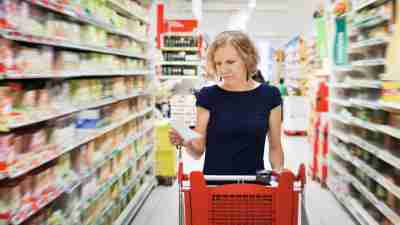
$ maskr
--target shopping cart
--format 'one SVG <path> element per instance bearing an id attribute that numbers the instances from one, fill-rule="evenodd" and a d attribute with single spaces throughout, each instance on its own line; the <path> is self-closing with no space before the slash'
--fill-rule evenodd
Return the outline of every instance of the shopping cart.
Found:
<path id="1" fill-rule="evenodd" d="M 181 154 L 181 148 L 178 147 L 179 166 L 178 171 L 179 197 L 179 225 L 296 225 L 300 224 L 305 225 L 309 225 L 305 211 L 305 200 L 304 196 L 305 184 L 305 166 L 301 165 L 297 176 L 287 169 L 278 174 L 273 172 L 264 173 L 254 176 L 213 176 L 205 175 L 201 172 L 195 171 L 191 172 L 190 176 L 183 173 L 183 164 Z M 213 185 L 208 184 L 212 181 Z M 216 181 L 219 185 L 215 185 Z"/>

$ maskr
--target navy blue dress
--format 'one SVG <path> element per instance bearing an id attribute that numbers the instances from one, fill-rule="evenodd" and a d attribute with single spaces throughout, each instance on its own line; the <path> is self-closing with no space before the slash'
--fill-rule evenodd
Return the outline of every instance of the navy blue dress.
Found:
<path id="1" fill-rule="evenodd" d="M 205 160 L 203 173 L 213 175 L 250 175 L 264 169 L 264 148 L 267 132 L 269 128 L 268 123 L 271 110 L 281 105 L 282 101 L 279 90 L 275 87 L 266 84 L 262 84 L 253 90 L 247 91 L 227 91 L 216 85 L 202 88 L 197 95 L 197 100 L 196 105 L 207 109 L 210 113 L 210 117 L 207 128 Z"/>

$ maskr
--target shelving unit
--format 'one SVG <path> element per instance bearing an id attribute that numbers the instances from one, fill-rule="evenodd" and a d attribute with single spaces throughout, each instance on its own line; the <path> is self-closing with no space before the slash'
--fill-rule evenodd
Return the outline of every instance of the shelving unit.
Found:
<path id="1" fill-rule="evenodd" d="M 361 224 L 400 224 L 400 184 L 398 179 L 400 170 L 400 156 L 395 152 L 400 142 L 400 130 L 395 121 L 396 117 L 399 113 L 399 104 L 394 95 L 388 94 L 387 87 L 395 83 L 391 81 L 384 81 L 386 61 L 382 56 L 386 49 L 390 36 L 395 7 L 388 4 L 395 4 L 395 1 L 387 0 L 382 1 L 370 0 L 366 1 L 356 1 L 347 25 L 358 32 L 350 33 L 349 65 L 334 68 L 330 86 L 332 95 L 330 100 L 331 106 L 330 117 L 331 121 L 330 144 L 331 155 L 330 166 L 332 173 L 329 178 L 328 186 L 334 193 L 339 200 Z M 388 33 L 381 33 L 375 36 L 374 30 L 384 30 Z M 387 9 L 383 15 L 383 7 L 394 9 L 390 14 Z M 375 14 L 367 10 L 377 9 Z M 357 17 L 357 21 L 352 21 Z M 337 187 L 341 187 L 339 191 Z"/>
<path id="2" fill-rule="evenodd" d="M 35 13 L 36 17 L 23 17 L 21 10 L 4 12 L 7 19 L 0 27 L 1 56 L 0 65 L 0 168 L 0 224 L 14 225 L 25 224 L 51 224 L 82 225 L 128 224 L 156 184 L 154 172 L 154 146 L 153 117 L 154 99 L 148 87 L 153 72 L 149 70 L 147 52 L 148 47 L 147 28 L 149 21 L 147 10 L 133 1 L 109 0 L 95 4 L 77 3 L 62 4 L 54 0 L 9 1 L 11 7 L 20 7 Z"/>
<path id="3" fill-rule="evenodd" d="M 176 33 L 170 32 L 162 35 L 162 43 L 161 52 L 163 56 L 163 60 L 158 63 L 161 67 L 161 73 L 160 80 L 173 79 L 198 79 L 200 72 L 201 59 L 200 52 L 200 41 L 198 35 L 194 33 Z"/>

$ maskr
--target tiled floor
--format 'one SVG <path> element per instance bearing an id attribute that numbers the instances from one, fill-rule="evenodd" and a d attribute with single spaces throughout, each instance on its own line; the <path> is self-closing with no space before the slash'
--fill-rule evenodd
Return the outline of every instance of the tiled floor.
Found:
<path id="1" fill-rule="evenodd" d="M 356 225 L 354 221 L 344 209 L 336 200 L 330 192 L 321 188 L 319 184 L 314 182 L 308 182 L 306 192 L 306 204 L 310 225 Z M 178 196 L 177 185 L 170 187 L 165 187 L 161 186 L 156 188 L 152 193 L 131 224 L 134 225 L 178 225 Z M 298 166 L 302 163 L 308 161 L 310 154 L 310 148 L 305 137 L 284 137 L 283 141 L 285 152 L 285 163 L 286 167 L 292 170 L 297 171 Z M 202 168 L 202 162 L 191 159 L 187 156 L 184 156 L 185 164 L 185 171 L 193 170 Z"/>

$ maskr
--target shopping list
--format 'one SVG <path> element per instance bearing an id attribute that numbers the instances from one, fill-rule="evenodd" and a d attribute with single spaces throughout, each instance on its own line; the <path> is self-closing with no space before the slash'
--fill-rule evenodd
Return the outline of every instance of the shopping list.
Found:
<path id="1" fill-rule="evenodd" d="M 188 141 L 202 137 L 200 134 L 194 131 L 188 127 L 181 124 L 177 122 L 171 122 L 171 127 L 176 130 L 181 137 L 187 142 Z"/>

